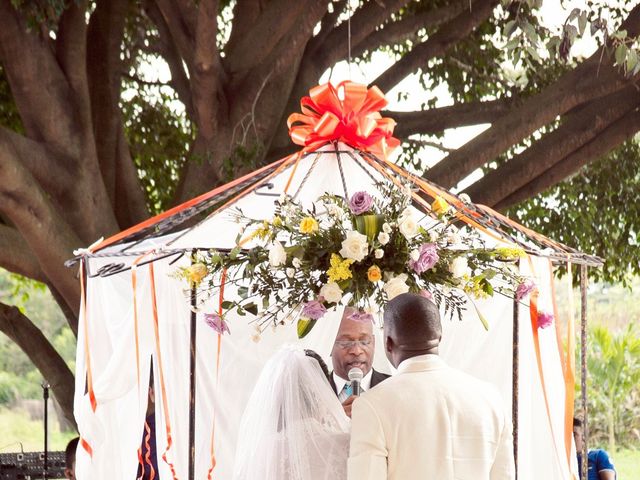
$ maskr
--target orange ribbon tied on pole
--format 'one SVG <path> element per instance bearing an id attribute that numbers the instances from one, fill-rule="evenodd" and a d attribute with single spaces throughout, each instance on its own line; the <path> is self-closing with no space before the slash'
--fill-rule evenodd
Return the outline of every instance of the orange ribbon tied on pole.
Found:
<path id="1" fill-rule="evenodd" d="M 395 122 L 392 118 L 383 118 L 379 112 L 388 103 L 383 93 L 375 86 L 369 88 L 365 85 L 345 80 L 335 87 L 329 83 L 317 86 L 310 90 L 310 95 L 301 99 L 301 113 L 293 113 L 288 118 L 289 135 L 295 144 L 303 146 L 303 151 L 314 150 L 332 140 L 339 140 L 352 146 L 374 154 L 384 159 L 401 143 L 393 134 Z"/>

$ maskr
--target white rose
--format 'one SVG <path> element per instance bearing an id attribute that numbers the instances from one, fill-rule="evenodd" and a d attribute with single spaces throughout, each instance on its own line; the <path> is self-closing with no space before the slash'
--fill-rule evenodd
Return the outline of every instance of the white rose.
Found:
<path id="1" fill-rule="evenodd" d="M 448 233 L 447 236 L 447 240 L 450 245 L 454 245 L 454 246 L 463 244 L 462 243 L 462 237 L 460 234 L 458 229 L 454 227 L 451 227 L 451 229 Z"/>
<path id="2" fill-rule="evenodd" d="M 301 262 L 299 258 L 295 257 L 294 258 L 292 261 L 292 263 L 293 267 L 298 268 L 302 267 L 301 266 Z"/>
<path id="3" fill-rule="evenodd" d="M 293 268 L 288 268 L 287 267 L 286 272 L 287 277 L 292 278 L 294 277 L 295 273 L 295 269 Z"/>
<path id="4" fill-rule="evenodd" d="M 467 258 L 462 256 L 458 256 L 453 259 L 450 266 L 450 271 L 454 278 L 461 278 L 470 271 L 467 262 Z"/>
<path id="5" fill-rule="evenodd" d="M 280 242 L 274 242 L 269 249 L 269 261 L 270 265 L 274 267 L 278 267 L 285 264 L 287 256 L 283 246 Z"/>
<path id="6" fill-rule="evenodd" d="M 392 229 L 391 225 L 389 223 L 385 222 L 382 226 L 382 230 L 383 232 L 388 234 L 391 233 Z"/>
<path id="7" fill-rule="evenodd" d="M 351 259 L 357 262 L 363 261 L 368 252 L 368 248 L 367 237 L 356 231 L 348 231 L 346 238 L 342 243 L 342 248 L 339 252 L 342 257 L 346 259 Z"/>
<path id="8" fill-rule="evenodd" d="M 332 303 L 336 303 L 340 302 L 342 298 L 343 292 L 339 286 L 336 282 L 329 282 L 322 286 L 320 290 L 319 295 L 323 297 L 327 302 Z"/>
<path id="9" fill-rule="evenodd" d="M 429 234 L 430 241 L 433 243 L 437 242 L 439 235 L 437 231 L 430 231 Z"/>
<path id="10" fill-rule="evenodd" d="M 380 249 L 376 249 L 374 252 L 374 255 L 376 259 L 379 259 L 383 258 L 384 254 L 384 250 Z"/>
<path id="11" fill-rule="evenodd" d="M 409 287 L 406 283 L 407 275 L 405 274 L 401 274 L 394 277 L 387 281 L 383 288 L 387 296 L 388 300 L 390 300 L 399 295 L 405 293 L 409 292 Z"/>
<path id="12" fill-rule="evenodd" d="M 327 207 L 327 213 L 332 216 L 336 217 L 340 217 L 344 215 L 344 210 L 335 204 L 328 204 Z"/>
<path id="13" fill-rule="evenodd" d="M 403 211 L 398 220 L 399 231 L 408 239 L 414 237 L 418 232 L 418 225 L 412 214 L 411 210 L 408 208 Z"/>
<path id="14" fill-rule="evenodd" d="M 380 232 L 378 235 L 378 240 L 381 245 L 385 245 L 390 241 L 390 237 L 388 233 L 384 232 Z"/>
<path id="15" fill-rule="evenodd" d="M 416 261 L 419 259 L 420 255 L 420 254 L 419 250 L 415 249 L 410 252 L 410 256 L 411 260 Z"/>

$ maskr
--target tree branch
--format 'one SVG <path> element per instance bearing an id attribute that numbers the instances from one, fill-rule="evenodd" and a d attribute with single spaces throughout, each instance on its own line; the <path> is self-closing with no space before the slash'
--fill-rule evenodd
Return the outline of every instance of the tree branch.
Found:
<path id="1" fill-rule="evenodd" d="M 74 376 L 62 358 L 40 330 L 16 307 L 0 303 L 0 330 L 5 334 L 25 352 L 31 361 L 51 386 L 53 392 L 64 413 L 66 420 L 75 427 L 75 421 L 73 413 L 74 387 Z"/>
<path id="2" fill-rule="evenodd" d="M 620 91 L 592 102 L 586 106 L 567 115 L 560 127 L 540 139 L 522 153 L 511 159 L 497 169 L 490 172 L 471 186 L 466 191 L 475 202 L 492 206 L 543 173 L 572 152 L 594 139 L 603 130 L 640 104 L 640 95 L 632 85 Z"/>
<path id="3" fill-rule="evenodd" d="M 10 84 L 13 97 L 20 113 L 21 119 L 28 136 L 39 141 L 45 141 L 54 146 L 58 151 L 67 152 L 71 155 L 80 153 L 81 149 L 76 122 L 69 107 L 74 98 L 66 79 L 52 53 L 49 43 L 27 29 L 25 21 L 13 7 L 10 0 L 0 0 L 0 59 Z"/>
<path id="4" fill-rule="evenodd" d="M 118 104 L 120 97 L 122 62 L 119 54 L 123 38 L 128 5 L 128 0 L 102 0 L 97 2 L 97 7 L 92 15 L 88 31 L 88 57 L 87 68 L 90 87 L 95 146 L 102 176 L 111 204 L 115 203 L 117 148 L 121 114 Z"/>
<path id="5" fill-rule="evenodd" d="M 237 0 L 233 10 L 233 17 L 232 28 L 229 39 L 225 47 L 225 51 L 229 52 L 235 49 L 240 42 L 247 36 L 251 34 L 251 30 L 256 23 L 264 8 L 267 2 L 266 0 Z"/>
<path id="6" fill-rule="evenodd" d="M 188 29 L 188 25 L 183 18 L 180 10 L 176 4 L 171 0 L 150 0 L 156 4 L 161 14 L 169 32 L 173 43 L 180 56 L 187 65 L 188 70 L 191 71 L 193 67 L 193 53 L 194 49 L 193 32 Z"/>
<path id="7" fill-rule="evenodd" d="M 494 122 L 490 128 L 479 135 L 431 168 L 424 176 L 446 188 L 450 188 L 473 171 L 490 161 L 540 128 L 582 103 L 610 94 L 629 84 L 632 80 L 626 79 L 614 65 L 610 52 L 604 52 L 600 49 L 587 60 L 538 94 L 528 98 L 516 109 Z M 634 37 L 640 24 L 640 7 L 635 7 L 623 25 Z"/>
<path id="8" fill-rule="evenodd" d="M 504 115 L 518 104 L 519 100 L 504 98 L 500 99 L 482 102 L 462 103 L 428 110 L 411 112 L 400 112 L 386 111 L 381 114 L 393 118 L 397 123 L 394 135 L 402 139 L 414 134 L 421 134 L 438 133 L 450 128 L 487 123 L 492 123 L 497 119 Z"/>
<path id="9" fill-rule="evenodd" d="M 4 145 L 10 148 L 17 153 L 21 163 L 26 167 L 40 184 L 44 188 L 57 199 L 64 195 L 66 191 L 71 185 L 72 174 L 69 168 L 71 160 L 56 155 L 52 152 L 43 144 L 30 139 L 8 129 L 0 126 L 0 145 Z"/>
<path id="10" fill-rule="evenodd" d="M 195 41 L 194 63 L 192 73 L 192 83 L 193 101 L 199 133 L 207 142 L 213 138 L 217 130 L 218 118 L 226 118 L 226 113 L 222 107 L 225 103 L 221 88 L 224 83 L 224 72 L 217 49 L 215 48 L 217 32 L 217 17 L 218 3 L 214 0 L 201 0 L 199 5 Z"/>
<path id="11" fill-rule="evenodd" d="M 187 115 L 193 120 L 195 117 L 190 82 L 181 57 L 175 45 L 171 39 L 169 28 L 156 4 L 150 1 L 145 3 L 145 10 L 147 14 L 157 27 L 159 35 L 157 49 L 159 54 L 164 58 L 168 65 L 171 73 L 171 83 L 185 107 Z"/>
<path id="12" fill-rule="evenodd" d="M 56 55 L 59 64 L 67 79 L 70 86 L 74 93 L 75 100 L 79 107 L 79 113 L 82 119 L 81 124 L 85 130 L 84 135 L 91 137 L 91 111 L 87 72 L 87 55 L 86 40 L 87 24 L 86 20 L 87 0 L 70 2 L 63 13 L 59 22 L 55 43 Z"/>
<path id="13" fill-rule="evenodd" d="M 494 208 L 498 210 L 504 210 L 538 194 L 555 185 L 577 172 L 590 162 L 603 156 L 626 140 L 632 138 L 640 129 L 640 112 L 634 109 L 608 127 L 592 140 L 576 150 L 539 176 L 501 200 L 495 204 Z"/>
<path id="14" fill-rule="evenodd" d="M 387 21 L 390 15 L 409 3 L 409 0 L 388 0 L 383 3 L 374 1 L 364 3 L 364 5 L 353 13 L 351 19 L 351 46 L 355 47 L 361 44 L 378 27 Z M 309 56 L 317 58 L 321 70 L 325 69 L 348 56 L 348 45 L 347 38 L 349 25 L 346 20 L 332 30 L 330 34 L 321 42 L 314 38 L 310 44 Z"/>
<path id="15" fill-rule="evenodd" d="M 333 8 L 331 12 L 327 9 L 325 14 L 320 21 L 320 31 L 310 42 L 310 47 L 312 44 L 314 50 L 316 50 L 317 46 L 322 44 L 326 39 L 334 30 L 340 16 L 345 10 L 347 4 L 347 0 L 337 0 L 332 2 Z"/>
<path id="16" fill-rule="evenodd" d="M 360 57 L 366 51 L 372 51 L 383 46 L 402 43 L 408 40 L 414 41 L 418 39 L 418 34 L 419 30 L 424 28 L 428 29 L 437 27 L 451 20 L 468 8 L 468 3 L 464 2 L 452 2 L 452 3 L 436 9 L 407 16 L 397 21 L 388 23 L 369 34 L 365 39 L 357 44 L 352 50 L 352 57 Z"/>
<path id="17" fill-rule="evenodd" d="M 34 254 L 29 248 L 21 234 L 14 228 L 0 224 L 0 266 L 7 270 L 44 283 L 46 279 Z"/>
<path id="18" fill-rule="evenodd" d="M 263 59 L 271 54 L 282 39 L 292 31 L 297 30 L 301 17 L 304 17 L 312 2 L 308 0 L 300 0 L 293 2 L 286 0 L 271 0 L 266 6 L 251 29 L 228 50 L 224 62 L 230 74 L 237 77 L 242 76 L 254 67 L 262 63 Z"/>
<path id="19" fill-rule="evenodd" d="M 76 281 L 72 273 L 64 267 L 64 262 L 71 257 L 73 249 L 84 245 L 54 207 L 47 195 L 38 185 L 34 178 L 18 160 L 17 152 L 8 144 L 0 142 L 0 178 L 4 179 L 0 187 L 0 210 L 20 232 L 37 258 L 44 274 L 58 289 L 69 306 L 77 314 L 79 303 L 79 294 Z"/>
<path id="20" fill-rule="evenodd" d="M 427 64 L 428 60 L 442 55 L 451 47 L 467 36 L 488 18 L 489 18 L 498 2 L 497 0 L 477 0 L 471 4 L 471 11 L 467 10 L 445 24 L 434 34 L 424 42 L 416 46 L 371 83 L 386 92 L 390 90 L 402 80 L 417 69 Z"/>

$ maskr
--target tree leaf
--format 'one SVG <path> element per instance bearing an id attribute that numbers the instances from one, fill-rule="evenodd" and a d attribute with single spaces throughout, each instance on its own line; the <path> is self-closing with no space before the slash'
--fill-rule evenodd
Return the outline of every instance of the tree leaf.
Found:
<path id="1" fill-rule="evenodd" d="M 624 64 L 627 54 L 628 49 L 626 45 L 621 43 L 622 44 L 619 44 L 615 51 L 615 61 L 616 65 L 620 66 L 624 65 Z"/>
<path id="2" fill-rule="evenodd" d="M 637 52 L 633 49 L 629 49 L 626 58 L 626 71 L 630 73 L 631 72 L 635 69 L 638 64 L 638 57 Z"/>

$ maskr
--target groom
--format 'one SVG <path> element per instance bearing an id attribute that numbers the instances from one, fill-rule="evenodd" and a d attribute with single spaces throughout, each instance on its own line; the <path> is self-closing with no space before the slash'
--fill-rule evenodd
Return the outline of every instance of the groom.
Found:
<path id="1" fill-rule="evenodd" d="M 429 299 L 413 294 L 402 294 L 388 302 L 384 316 L 385 351 L 389 360 L 398 370 L 396 375 L 375 389 L 365 393 L 353 403 L 350 454 L 348 465 L 348 480 L 420 479 L 455 480 L 507 480 L 515 478 L 515 472 L 512 447 L 512 423 L 503 406 L 499 392 L 490 385 L 447 365 L 437 354 L 441 336 L 441 325 L 438 309 Z"/>
<path id="2" fill-rule="evenodd" d="M 332 349 L 331 355 L 333 370 L 329 380 L 340 401 L 343 405 L 346 414 L 350 417 L 352 404 L 356 397 L 352 395 L 348 373 L 351 368 L 360 368 L 364 375 L 361 385 L 362 391 L 367 391 L 390 376 L 376 371 L 372 368 L 373 357 L 375 349 L 375 342 L 372 323 L 368 321 L 364 322 L 350 319 L 351 315 L 357 312 L 354 308 L 346 307 Z"/>

